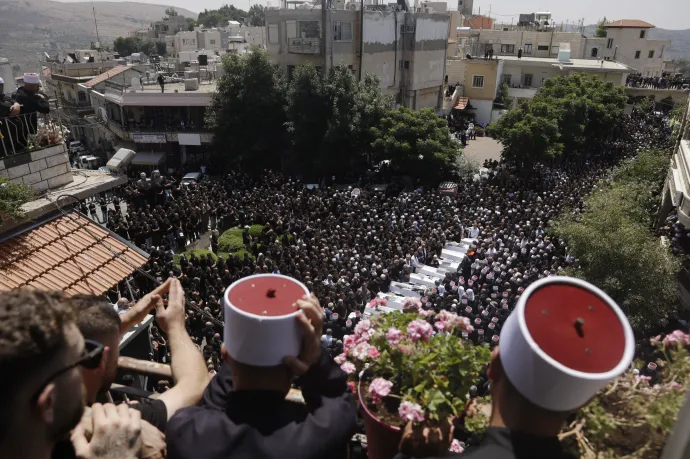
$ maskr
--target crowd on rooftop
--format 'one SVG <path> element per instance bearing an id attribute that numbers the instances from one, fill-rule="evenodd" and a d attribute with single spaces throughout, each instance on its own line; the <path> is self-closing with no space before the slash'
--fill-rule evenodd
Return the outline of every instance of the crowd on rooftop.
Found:
<path id="1" fill-rule="evenodd" d="M 646 76 L 639 73 L 628 74 L 626 81 L 626 86 L 630 87 L 654 89 L 673 89 L 675 90 L 690 89 L 690 77 L 680 74 L 673 75 L 666 73 L 660 76 Z"/>

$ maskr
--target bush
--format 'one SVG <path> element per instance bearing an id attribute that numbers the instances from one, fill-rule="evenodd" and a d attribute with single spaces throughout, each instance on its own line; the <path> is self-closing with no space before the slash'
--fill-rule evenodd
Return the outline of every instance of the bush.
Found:
<path id="1" fill-rule="evenodd" d="M 475 125 L 475 127 L 474 129 L 477 137 L 484 137 L 485 135 L 484 127 L 483 129 L 481 126 Z"/>
<path id="2" fill-rule="evenodd" d="M 231 254 L 232 255 L 240 259 L 240 260 L 244 258 L 244 254 L 246 253 L 253 262 L 255 260 L 255 256 L 250 252 L 245 249 L 241 249 Z"/>
<path id="3" fill-rule="evenodd" d="M 219 238 L 218 243 L 219 251 L 226 252 L 235 252 L 239 250 L 245 249 L 245 245 L 243 241 L 241 228 L 231 228 L 223 233 Z"/>
<path id="4" fill-rule="evenodd" d="M 249 235 L 253 238 L 257 238 L 261 236 L 263 232 L 263 225 L 257 224 L 255 224 L 250 227 L 248 231 Z"/>

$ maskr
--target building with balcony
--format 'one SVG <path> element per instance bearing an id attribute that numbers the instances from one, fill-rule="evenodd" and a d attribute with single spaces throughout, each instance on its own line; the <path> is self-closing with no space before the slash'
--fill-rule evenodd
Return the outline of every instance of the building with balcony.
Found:
<path id="1" fill-rule="evenodd" d="M 680 131 L 679 140 L 676 146 L 676 150 L 673 155 L 664 188 L 660 212 L 659 221 L 663 222 L 672 210 L 673 208 L 677 208 L 678 219 L 681 224 L 687 228 L 690 228 L 690 100 L 687 100 L 688 104 L 683 118 L 679 127 Z"/>
<path id="2" fill-rule="evenodd" d="M 358 11 L 359 3 L 348 3 L 345 9 L 276 9 L 266 11 L 267 49 L 272 58 L 290 76 L 295 67 L 308 63 L 325 72 L 335 65 L 346 65 L 358 79 L 368 72 L 379 77 L 382 91 L 395 97 L 396 102 L 409 108 L 418 109 L 428 107 L 440 109 L 442 99 L 450 19 L 447 12 L 436 12 L 430 7 L 425 7 L 416 12 L 397 11 L 387 6 L 365 6 L 364 12 Z"/>
<path id="3" fill-rule="evenodd" d="M 484 125 L 497 119 L 497 114 L 493 112 L 493 102 L 502 84 L 509 85 L 510 106 L 505 108 L 516 108 L 519 103 L 533 98 L 547 79 L 577 73 L 594 75 L 617 86 L 625 87 L 627 76 L 634 71 L 630 67 L 617 62 L 601 60 L 570 59 L 566 50 L 568 44 L 561 44 L 560 58 L 543 58 L 524 56 L 520 59 L 515 56 L 502 56 L 488 60 L 481 58 L 462 58 L 450 59 L 447 67 L 449 71 L 449 84 L 459 83 L 463 90 L 459 96 L 468 97 L 477 123 Z"/>
<path id="4" fill-rule="evenodd" d="M 138 153 L 131 164 L 152 168 L 174 168 L 190 162 L 202 162 L 214 137 L 205 129 L 204 120 L 206 107 L 210 106 L 216 87 L 215 81 L 202 81 L 194 79 L 169 78 L 163 93 L 152 72 L 148 77 L 143 76 L 133 85 L 125 79 L 124 83 L 116 77 L 103 79 L 89 86 L 82 85 L 88 92 L 94 115 L 88 120 L 95 128 L 96 141 L 107 144 L 109 156 L 119 148 L 128 148 Z"/>

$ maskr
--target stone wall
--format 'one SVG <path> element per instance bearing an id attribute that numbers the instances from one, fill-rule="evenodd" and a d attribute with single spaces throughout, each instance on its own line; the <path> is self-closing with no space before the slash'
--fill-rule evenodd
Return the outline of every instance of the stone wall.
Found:
<path id="1" fill-rule="evenodd" d="M 73 177 L 70 166 L 68 154 L 65 150 L 65 146 L 61 144 L 28 153 L 10 156 L 0 159 L 0 177 L 8 178 L 12 182 L 28 185 L 40 192 L 67 184 L 73 181 Z"/>

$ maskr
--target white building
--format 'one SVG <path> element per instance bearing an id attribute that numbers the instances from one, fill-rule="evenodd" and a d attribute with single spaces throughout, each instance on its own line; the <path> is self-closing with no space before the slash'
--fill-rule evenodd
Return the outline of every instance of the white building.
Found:
<path id="1" fill-rule="evenodd" d="M 600 40 L 605 40 L 604 53 L 603 57 L 623 63 L 646 75 L 654 76 L 661 75 L 665 67 L 664 61 L 666 57 L 666 52 L 670 47 L 672 41 L 660 39 L 649 39 L 649 31 L 655 26 L 644 21 L 638 20 L 619 20 L 606 24 L 607 37 Z"/>

